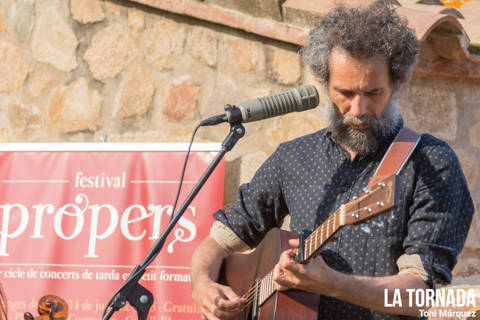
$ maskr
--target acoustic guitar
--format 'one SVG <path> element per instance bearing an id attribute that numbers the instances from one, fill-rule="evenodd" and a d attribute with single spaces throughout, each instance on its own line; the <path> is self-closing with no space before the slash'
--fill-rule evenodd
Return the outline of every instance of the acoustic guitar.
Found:
<path id="1" fill-rule="evenodd" d="M 297 290 L 277 291 L 273 281 L 273 268 L 279 259 L 281 252 L 289 248 L 288 239 L 299 238 L 298 234 L 277 229 L 272 229 L 253 252 L 249 254 L 233 254 L 224 260 L 220 272 L 219 282 L 230 286 L 237 294 L 246 298 L 247 302 L 238 319 L 243 320 L 267 320 L 292 319 L 317 320 L 317 310 L 320 296 Z M 398 179 L 395 174 L 368 188 L 364 189 L 362 193 L 336 210 L 315 230 L 309 234 L 300 235 L 300 246 L 297 250 L 296 260 L 301 263 L 306 263 L 316 255 L 324 244 L 341 228 L 345 225 L 358 223 L 397 206 L 398 202 L 397 187 Z"/>

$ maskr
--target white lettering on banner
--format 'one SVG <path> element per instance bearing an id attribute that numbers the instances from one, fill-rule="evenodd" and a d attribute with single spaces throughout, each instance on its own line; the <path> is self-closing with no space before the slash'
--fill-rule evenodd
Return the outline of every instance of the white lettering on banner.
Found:
<path id="1" fill-rule="evenodd" d="M 154 216 L 151 234 L 148 239 L 153 240 L 158 239 L 161 229 L 162 215 L 172 216 L 172 205 L 159 205 L 149 204 L 146 209 L 142 205 L 134 204 L 124 209 L 120 218 L 117 208 L 110 204 L 97 204 L 89 205 L 88 196 L 82 193 L 76 196 L 73 203 L 66 204 L 55 210 L 54 204 L 36 204 L 31 206 L 35 211 L 34 218 L 30 221 L 29 209 L 21 203 L 6 204 L 0 205 L 0 211 L 2 215 L 0 231 L 0 256 L 8 256 L 8 239 L 13 239 L 23 235 L 29 223 L 33 223 L 33 233 L 28 237 L 38 239 L 44 238 L 42 232 L 44 223 L 47 219 L 44 213 L 51 215 L 54 214 L 53 221 L 53 229 L 58 237 L 64 240 L 74 240 L 85 231 L 88 235 L 87 252 L 83 257 L 90 258 L 99 258 L 96 253 L 97 241 L 109 238 L 116 230 L 120 221 L 120 232 L 127 240 L 136 241 L 144 239 L 147 235 L 147 230 L 144 229 L 137 234 L 132 234 L 131 225 Z M 178 242 L 190 242 L 195 239 L 197 232 L 196 225 L 184 215 L 179 219 L 178 224 L 173 231 L 174 239 L 168 244 L 167 251 L 171 255 L 174 251 L 174 244 Z M 73 231 L 68 234 L 64 231 L 64 221 L 66 219 L 74 219 Z M 104 217 L 108 214 L 108 224 L 104 230 L 99 230 L 100 217 Z M 196 208 L 191 205 L 185 213 L 195 216 Z M 17 217 L 18 225 L 12 225 L 10 220 Z M 86 222 L 88 212 L 90 215 L 90 223 Z M 133 212 L 137 212 L 136 216 L 132 217 Z"/>
<path id="2" fill-rule="evenodd" d="M 101 174 L 93 176 L 85 176 L 83 172 L 80 171 L 75 174 L 75 188 L 126 188 L 126 173 L 124 170 L 120 176 L 106 176 L 104 172 L 101 172 Z"/>
<path id="3" fill-rule="evenodd" d="M 1 234 L 0 241 L 0 256 L 8 256 L 8 253 L 2 248 L 6 249 L 7 243 L 7 238 L 15 238 L 19 236 L 23 233 L 27 226 L 28 220 L 28 210 L 23 204 L 9 204 L 1 205 L 0 207 L 3 211 L 2 226 L 0 230 Z M 12 233 L 9 233 L 9 227 L 10 213 L 11 209 L 17 207 L 20 211 L 21 218 L 16 230 Z"/>

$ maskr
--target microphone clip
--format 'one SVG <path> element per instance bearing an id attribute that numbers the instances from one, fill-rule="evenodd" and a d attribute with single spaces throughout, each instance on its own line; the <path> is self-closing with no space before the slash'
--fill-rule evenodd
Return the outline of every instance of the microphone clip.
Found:
<path id="1" fill-rule="evenodd" d="M 225 113 L 220 115 L 216 115 L 208 118 L 200 122 L 200 126 L 211 126 L 219 124 L 219 123 L 228 122 L 233 126 L 234 125 L 242 123 L 242 114 L 240 109 L 234 105 L 226 104 L 224 107 Z"/>

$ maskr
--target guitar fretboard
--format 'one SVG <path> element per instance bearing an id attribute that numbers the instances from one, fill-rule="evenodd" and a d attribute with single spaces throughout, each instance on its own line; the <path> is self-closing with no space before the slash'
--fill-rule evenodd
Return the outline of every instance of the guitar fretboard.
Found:
<path id="1" fill-rule="evenodd" d="M 342 206 L 338 209 L 314 231 L 304 240 L 304 257 L 305 261 L 313 257 L 326 241 L 338 231 L 344 223 L 344 211 L 345 206 Z M 273 269 L 264 276 L 264 277 L 260 279 L 258 291 L 259 293 L 258 302 L 261 306 L 276 290 L 273 278 Z"/>

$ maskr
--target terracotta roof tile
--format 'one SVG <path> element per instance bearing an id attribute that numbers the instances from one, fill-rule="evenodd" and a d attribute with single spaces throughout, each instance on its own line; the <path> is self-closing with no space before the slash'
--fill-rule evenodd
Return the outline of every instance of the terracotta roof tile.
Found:
<path id="1" fill-rule="evenodd" d="M 410 27 L 414 29 L 416 33 L 417 38 L 421 41 L 425 41 L 426 39 L 432 31 L 441 25 L 449 29 L 454 32 L 461 34 L 463 29 L 460 23 L 457 18 L 449 14 L 446 15 L 430 11 L 419 10 L 407 7 L 398 7 L 397 11 L 400 16 L 407 18 Z"/>
<path id="2" fill-rule="evenodd" d="M 422 11 L 431 12 L 441 14 L 449 14 L 455 17 L 460 18 L 465 18 L 462 14 L 458 9 L 450 7 L 446 7 L 442 5 L 429 5 L 414 3 L 412 3 L 417 1 L 411 1 L 399 0 L 400 3 L 402 7 L 404 7 Z"/>
<path id="3" fill-rule="evenodd" d="M 480 52 L 480 0 L 473 0 L 467 3 L 460 9 L 444 6 L 440 0 L 396 0 L 391 2 L 398 5 L 397 12 L 408 20 L 410 26 L 414 29 L 419 40 L 430 44 L 435 53 L 442 57 L 452 59 L 469 59 L 476 62 L 480 56 L 474 56 L 470 54 Z M 356 6 L 360 5 L 364 6 L 374 1 L 372 0 L 288 0 L 283 4 L 284 22 L 310 27 L 317 19 L 325 14 L 333 7 L 340 3 L 347 5 Z"/>

